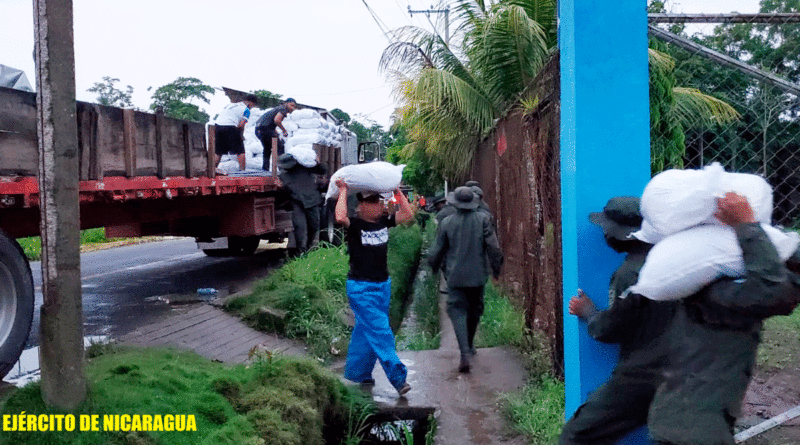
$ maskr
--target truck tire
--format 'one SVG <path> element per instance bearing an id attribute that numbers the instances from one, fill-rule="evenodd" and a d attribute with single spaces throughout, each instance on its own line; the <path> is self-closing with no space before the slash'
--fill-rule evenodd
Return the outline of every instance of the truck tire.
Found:
<path id="1" fill-rule="evenodd" d="M 260 237 L 256 236 L 240 237 L 236 236 L 228 238 L 229 246 L 229 250 L 231 251 L 231 255 L 236 256 L 249 256 L 255 253 L 259 246 L 260 242 Z"/>
<path id="2" fill-rule="evenodd" d="M 260 237 L 256 236 L 249 236 L 245 237 L 235 236 L 230 236 L 228 239 L 228 248 L 224 249 L 203 249 L 203 251 L 207 256 L 212 257 L 248 256 L 254 254 L 260 243 Z"/>
<path id="3" fill-rule="evenodd" d="M 0 378 L 4 377 L 12 368 L 19 358 L 28 338 L 32 323 L 34 307 L 34 290 L 31 269 L 22 249 L 16 241 L 0 230 Z"/>

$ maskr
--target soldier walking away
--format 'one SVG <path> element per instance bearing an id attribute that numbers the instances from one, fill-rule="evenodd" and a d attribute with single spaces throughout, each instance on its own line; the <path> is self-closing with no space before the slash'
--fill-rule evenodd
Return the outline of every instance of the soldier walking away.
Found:
<path id="1" fill-rule="evenodd" d="M 435 243 L 430 252 L 428 260 L 435 274 L 443 264 L 447 265 L 445 272 L 448 289 L 447 312 L 452 322 L 461 355 L 459 372 L 469 372 L 471 367 L 471 358 L 476 352 L 474 345 L 474 338 L 484 307 L 484 287 L 490 273 L 496 278 L 499 276 L 503 260 L 503 255 L 489 217 L 486 213 L 477 211 L 479 204 L 479 197 L 468 187 L 458 187 L 447 200 L 456 209 L 456 213 L 447 217 L 441 222 Z"/>

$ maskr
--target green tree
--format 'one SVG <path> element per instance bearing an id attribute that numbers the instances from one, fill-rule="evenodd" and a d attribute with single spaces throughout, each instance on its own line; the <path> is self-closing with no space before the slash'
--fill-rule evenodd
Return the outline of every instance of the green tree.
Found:
<path id="1" fill-rule="evenodd" d="M 209 115 L 202 109 L 198 106 L 189 102 L 192 99 L 200 100 L 206 103 L 211 102 L 205 95 L 214 93 L 214 88 L 210 86 L 203 84 L 199 79 L 190 77 L 180 77 L 174 81 L 155 90 L 152 96 L 153 102 L 150 106 L 151 111 L 161 109 L 165 115 L 173 118 L 205 123 L 209 121 Z"/>
<path id="2" fill-rule="evenodd" d="M 109 76 L 104 76 L 102 82 L 95 82 L 91 88 L 87 89 L 88 92 L 96 93 L 98 95 L 97 99 L 97 103 L 108 106 L 125 107 L 133 107 L 132 98 L 133 88 L 129 84 L 123 92 L 114 85 L 120 80 L 117 78 L 113 78 Z"/>
<path id="3" fill-rule="evenodd" d="M 401 124 L 397 124 L 392 127 L 393 143 L 388 149 L 386 159 L 387 161 L 397 165 L 402 164 L 406 165 L 403 171 L 403 183 L 412 187 L 419 193 L 428 196 L 434 195 L 444 188 L 443 180 L 440 174 L 432 167 L 433 163 L 424 150 L 415 150 L 407 149 L 410 147 L 406 129 Z"/>
<path id="4" fill-rule="evenodd" d="M 274 107 L 281 103 L 283 95 L 273 93 L 267 90 L 256 90 L 251 92 L 258 98 L 258 108 L 265 109 Z"/>
<path id="5" fill-rule="evenodd" d="M 350 123 L 351 118 L 349 114 L 345 112 L 338 108 L 332 109 L 329 113 L 341 121 L 342 124 L 347 125 Z"/>

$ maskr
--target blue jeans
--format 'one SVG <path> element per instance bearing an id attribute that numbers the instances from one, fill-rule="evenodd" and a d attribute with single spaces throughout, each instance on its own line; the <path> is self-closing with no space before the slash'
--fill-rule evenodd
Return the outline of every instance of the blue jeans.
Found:
<path id="1" fill-rule="evenodd" d="M 390 327 L 388 313 L 391 294 L 391 279 L 381 283 L 363 281 L 347 280 L 346 287 L 350 305 L 355 315 L 356 322 L 351 336 L 346 363 L 344 377 L 355 382 L 361 382 L 372 378 L 372 373 L 376 360 L 380 362 L 391 384 L 397 389 L 401 388 L 406 381 L 407 373 L 406 367 L 400 360 L 396 353 L 394 335 Z"/>

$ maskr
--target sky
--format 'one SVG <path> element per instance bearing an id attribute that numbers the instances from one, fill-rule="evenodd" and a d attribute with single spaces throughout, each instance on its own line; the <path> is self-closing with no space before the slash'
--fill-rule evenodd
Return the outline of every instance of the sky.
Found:
<path id="1" fill-rule="evenodd" d="M 415 14 L 410 18 L 407 7 L 417 10 L 429 9 L 438 0 L 271 0 L 228 2 L 217 0 L 73 0 L 77 99 L 94 102 L 97 95 L 85 91 L 105 76 L 121 79 L 116 87 L 133 86 L 133 104 L 140 109 L 148 109 L 153 90 L 180 77 L 194 77 L 216 88 L 226 87 L 244 91 L 263 89 L 295 99 L 300 103 L 328 109 L 340 108 L 363 123 L 370 123 L 368 119 L 388 128 L 395 106 L 391 84 L 378 69 L 379 60 L 389 41 L 382 30 L 412 25 L 442 32 L 444 26 L 436 15 Z M 31 84 L 35 85 L 35 69 L 32 57 L 34 38 L 32 0 L 0 0 L 0 63 L 24 70 Z M 758 12 L 758 0 L 681 0 L 668 2 L 669 11 L 687 13 Z M 213 96 L 210 104 L 197 103 L 213 116 L 230 100 L 220 91 Z M 378 23 L 370 13 L 365 3 L 374 11 Z"/>

